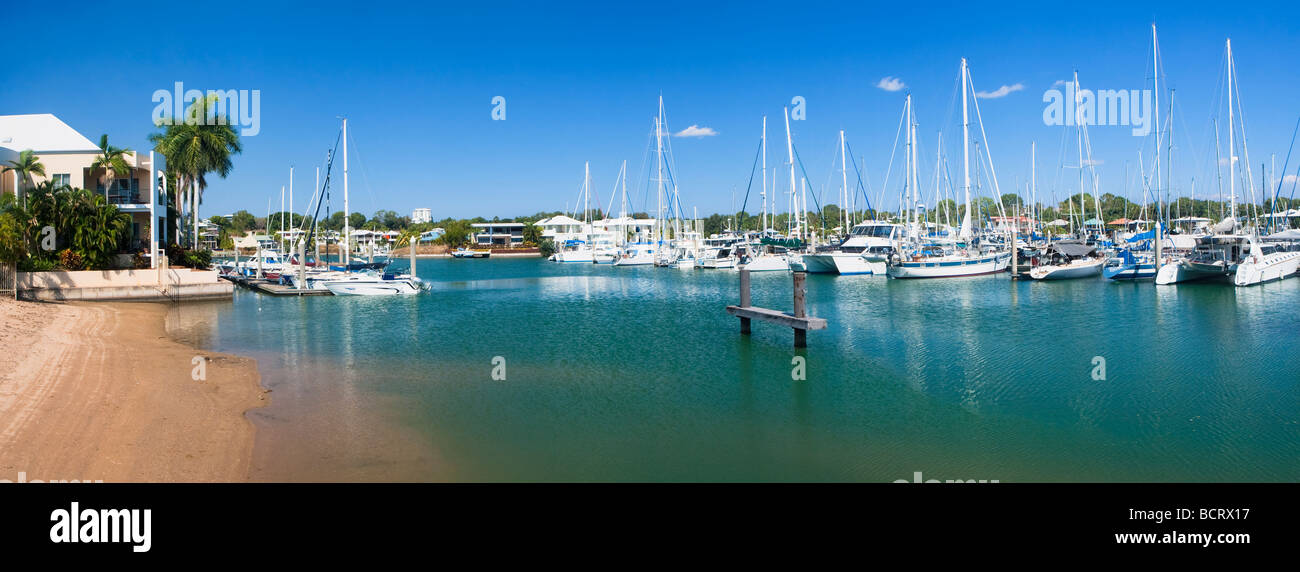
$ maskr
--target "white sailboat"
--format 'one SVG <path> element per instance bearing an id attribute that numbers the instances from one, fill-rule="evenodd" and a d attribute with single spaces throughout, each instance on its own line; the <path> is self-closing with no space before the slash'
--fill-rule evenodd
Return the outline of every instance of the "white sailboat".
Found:
<path id="1" fill-rule="evenodd" d="M 1106 259 L 1096 256 L 1096 249 L 1079 241 L 1062 241 L 1049 245 L 1045 254 L 1051 262 L 1031 269 L 1029 273 L 1030 277 L 1036 280 L 1057 280 L 1093 277 L 1100 275 Z"/>
<path id="2" fill-rule="evenodd" d="M 349 270 L 344 270 L 341 278 L 320 280 L 319 283 L 336 295 L 403 295 L 416 294 L 424 290 L 423 283 L 419 278 L 408 275 L 397 275 L 373 273 L 353 273 Z M 342 119 L 343 170 L 345 214 L 349 211 L 348 179 L 348 155 L 347 118 Z M 350 269 L 350 229 L 347 224 L 345 216 L 343 259 L 344 268 Z"/>
<path id="3" fill-rule="evenodd" d="M 920 242 L 920 233 L 914 230 L 910 233 L 913 239 L 910 250 L 890 257 L 888 275 L 894 278 L 932 278 L 972 276 L 1007 271 L 1012 255 L 1010 251 L 978 246 L 973 240 L 970 193 L 970 181 L 968 100 L 972 90 L 965 58 L 961 59 L 964 168 L 965 210 L 958 243 L 952 245 L 937 243 L 924 244 Z M 912 101 L 909 93 L 907 100 L 908 148 L 909 173 L 908 181 L 913 203 L 910 215 L 911 225 L 916 228 L 917 168 L 915 140 L 915 124 L 912 111 Z M 992 176 L 996 186 L 996 175 Z"/>
<path id="4" fill-rule="evenodd" d="M 1257 254 L 1252 264 L 1250 274 L 1243 278 L 1243 285 L 1258 283 L 1266 274 L 1271 275 L 1283 269 L 1291 263 L 1285 256 L 1273 256 L 1271 264 L 1258 246 L 1257 240 L 1241 232 L 1237 218 L 1236 185 L 1236 105 L 1234 84 L 1236 80 L 1235 68 L 1230 39 L 1225 42 L 1226 49 L 1229 132 L 1228 164 L 1229 168 L 1229 212 L 1227 217 L 1214 226 L 1211 235 L 1196 237 L 1196 244 L 1191 254 L 1183 259 L 1163 265 L 1157 272 L 1155 282 L 1158 286 L 1211 279 L 1226 279 L 1236 283 L 1235 274 L 1243 260 L 1254 250 Z M 1245 147 L 1243 126 L 1243 153 L 1249 165 L 1249 155 Z M 1248 180 L 1250 173 L 1248 168 L 1244 173 Z"/>

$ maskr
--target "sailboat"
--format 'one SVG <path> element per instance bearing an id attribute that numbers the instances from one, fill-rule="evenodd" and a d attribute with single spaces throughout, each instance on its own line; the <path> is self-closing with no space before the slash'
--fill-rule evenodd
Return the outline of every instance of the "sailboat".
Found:
<path id="1" fill-rule="evenodd" d="M 1105 260 L 1097 256 L 1095 247 L 1086 244 L 1078 240 L 1064 240 L 1050 244 L 1047 248 L 1045 255 L 1050 262 L 1031 269 L 1029 273 L 1030 277 L 1036 280 L 1057 280 L 1093 277 L 1100 274 Z"/>
<path id="2" fill-rule="evenodd" d="M 1056 280 L 1093 277 L 1101 274 L 1105 259 L 1097 255 L 1096 248 L 1085 243 L 1084 238 L 1054 242 L 1048 245 L 1045 255 L 1047 262 L 1031 269 L 1028 276 L 1036 280 Z M 1080 220 L 1084 221 L 1081 227 L 1081 237 L 1086 237 L 1089 222 L 1085 220 L 1087 210 L 1083 170 L 1085 165 L 1092 165 L 1090 143 L 1087 144 L 1087 161 L 1084 160 L 1085 143 L 1087 139 L 1085 123 L 1081 119 L 1076 121 L 1079 133 L 1078 138 L 1080 179 Z M 1077 70 L 1074 75 L 1074 85 L 1076 97 L 1080 92 Z M 1097 182 L 1094 170 L 1093 175 L 1093 197 L 1097 196 Z M 1098 223 L 1100 223 L 1100 209 L 1097 209 Z"/>
<path id="3" fill-rule="evenodd" d="M 584 178 L 581 193 L 584 213 L 582 227 L 584 233 L 581 239 L 572 238 L 559 245 L 559 249 L 555 254 L 555 261 L 563 263 L 595 263 L 595 254 L 594 247 L 591 242 L 592 232 L 589 204 L 590 180 L 589 163 L 584 163 Z"/>
<path id="4" fill-rule="evenodd" d="M 321 280 L 319 283 L 336 295 L 406 295 L 419 293 L 424 290 L 424 284 L 418 277 L 403 275 L 368 273 L 353 273 L 350 257 L 350 229 L 347 221 L 350 214 L 348 183 L 348 154 L 347 119 L 343 118 L 342 123 L 343 169 L 345 217 L 343 254 L 342 277 Z"/>
<path id="5" fill-rule="evenodd" d="M 974 238 L 971 219 L 968 102 L 973 88 L 970 84 L 967 63 L 964 57 L 961 61 L 964 168 L 965 210 L 958 242 L 951 245 L 933 242 L 925 243 L 920 242 L 921 233 L 916 231 L 917 173 L 915 124 L 911 96 L 907 95 L 908 153 L 909 170 L 908 183 L 912 199 L 910 214 L 913 241 L 909 249 L 894 255 L 889 260 L 887 272 L 891 278 L 931 278 L 971 276 L 1003 272 L 1008 268 L 1012 256 L 1011 252 L 989 247 L 981 247 Z"/>
<path id="6" fill-rule="evenodd" d="M 1242 232 L 1237 218 L 1236 185 L 1236 114 L 1240 101 L 1234 101 L 1236 74 L 1230 38 L 1225 43 L 1226 52 L 1229 130 L 1229 212 L 1227 217 L 1213 227 L 1210 235 L 1196 237 L 1196 244 L 1191 254 L 1185 258 L 1162 266 L 1157 273 L 1155 284 L 1162 285 L 1211 279 L 1225 280 L 1241 285 L 1257 284 L 1267 279 L 1279 279 L 1294 272 L 1300 261 L 1292 259 L 1287 252 L 1264 252 L 1259 243 L 1257 228 L 1251 237 Z M 1248 273 L 1239 282 L 1235 277 L 1240 265 L 1249 261 Z M 1243 125 L 1243 155 L 1249 165 L 1249 157 L 1245 142 Z M 1251 172 L 1247 169 L 1244 174 L 1248 180 Z M 1282 274 L 1289 266 L 1290 272 Z"/>

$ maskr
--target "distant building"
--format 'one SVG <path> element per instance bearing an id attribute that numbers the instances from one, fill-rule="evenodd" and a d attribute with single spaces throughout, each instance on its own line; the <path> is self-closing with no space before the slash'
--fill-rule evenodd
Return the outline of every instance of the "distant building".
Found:
<path id="1" fill-rule="evenodd" d="M 426 223 L 432 221 L 431 209 L 427 208 L 417 208 L 413 210 L 411 221 L 414 224 Z"/>
<path id="2" fill-rule="evenodd" d="M 520 246 L 523 242 L 523 232 L 524 224 L 515 222 L 500 222 L 496 223 L 475 223 L 470 225 L 479 231 L 474 234 L 474 244 L 481 246 Z"/>

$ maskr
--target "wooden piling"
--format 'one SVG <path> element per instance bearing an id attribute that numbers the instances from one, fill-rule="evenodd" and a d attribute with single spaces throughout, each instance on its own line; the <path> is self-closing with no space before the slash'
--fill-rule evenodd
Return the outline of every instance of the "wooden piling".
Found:
<path id="1" fill-rule="evenodd" d="M 793 303 L 794 309 L 793 313 L 795 318 L 806 318 L 806 301 L 805 297 L 806 291 L 805 284 L 806 276 L 806 272 L 797 271 L 793 273 Z M 800 328 L 794 328 L 794 345 L 797 349 L 806 347 L 806 329 Z"/>
<path id="2" fill-rule="evenodd" d="M 740 270 L 740 302 L 739 307 L 748 309 L 751 305 L 750 276 L 750 271 L 743 266 Z M 740 331 L 742 335 L 749 335 L 751 332 L 751 318 L 742 316 L 740 319 Z"/>
<path id="3" fill-rule="evenodd" d="M 741 319 L 741 334 L 750 334 L 750 326 L 753 319 L 792 328 L 795 332 L 795 347 L 806 347 L 806 331 L 810 329 L 825 329 L 827 325 L 826 319 L 806 316 L 805 291 L 804 285 L 806 272 L 794 272 L 794 303 L 795 309 L 793 313 L 786 313 L 776 310 L 752 306 L 750 292 L 750 274 L 747 268 L 740 268 L 741 300 L 739 305 L 726 306 L 727 313 Z"/>

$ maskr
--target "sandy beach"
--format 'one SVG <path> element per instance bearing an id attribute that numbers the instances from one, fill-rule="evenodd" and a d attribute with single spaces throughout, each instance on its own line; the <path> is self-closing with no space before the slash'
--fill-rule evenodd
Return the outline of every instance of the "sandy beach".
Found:
<path id="1" fill-rule="evenodd" d="M 262 387 L 254 359 L 200 351 L 167 338 L 164 323 L 167 305 L 150 303 L 41 303 L 0 300 L 0 441 L 0 480 L 18 481 L 22 472 L 27 480 L 101 480 L 105 482 L 226 482 L 247 480 L 254 442 L 254 427 L 244 412 L 265 405 L 270 397 Z M 196 355 L 205 357 L 205 380 L 193 380 Z"/>

